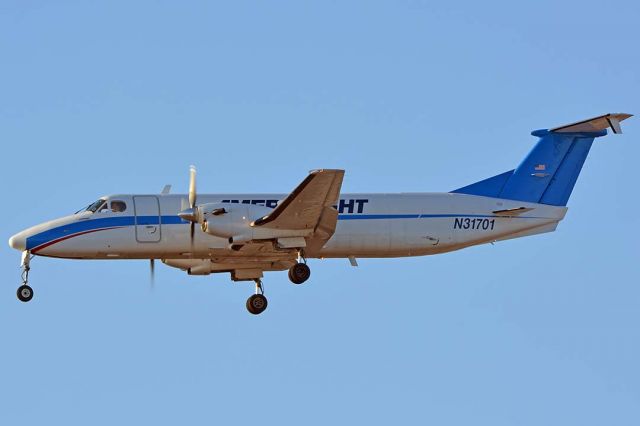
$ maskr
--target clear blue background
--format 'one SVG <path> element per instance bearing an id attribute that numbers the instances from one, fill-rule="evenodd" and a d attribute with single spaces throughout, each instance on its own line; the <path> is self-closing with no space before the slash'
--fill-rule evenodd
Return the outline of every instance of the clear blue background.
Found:
<path id="1" fill-rule="evenodd" d="M 313 168 L 345 168 L 344 191 L 447 191 L 515 167 L 536 141 L 528 132 L 610 112 L 640 113 L 639 7 L 634 1 L 444 2 L 400 1 L 324 2 L 60 2 L 20 0 L 0 2 L 0 128 L 2 188 L 2 239 L 33 224 L 74 211 L 106 193 L 155 193 L 171 182 L 175 191 L 186 191 L 189 163 L 198 165 L 201 192 L 288 192 Z M 158 264 L 155 291 L 150 291 L 146 261 L 71 261 L 35 258 L 31 278 L 36 295 L 29 305 L 17 302 L 19 253 L 3 245 L 0 268 L 0 425 L 226 424 L 640 425 L 640 315 L 638 163 L 640 156 L 640 125 L 637 117 L 625 122 L 625 135 L 597 140 L 571 199 L 567 217 L 555 233 L 431 257 L 390 260 L 361 260 L 359 269 L 350 267 L 347 260 L 311 261 L 313 279 L 302 287 L 289 284 L 285 273 L 268 273 L 265 280 L 270 309 L 257 318 L 246 313 L 244 304 L 252 289 L 249 283 L 232 284 L 227 275 L 194 277 Z"/>

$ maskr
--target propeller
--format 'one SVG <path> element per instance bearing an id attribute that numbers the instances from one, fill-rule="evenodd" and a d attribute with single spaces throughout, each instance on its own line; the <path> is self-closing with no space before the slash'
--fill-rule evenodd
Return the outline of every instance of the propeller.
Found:
<path id="1" fill-rule="evenodd" d="M 196 203 L 197 199 L 196 190 L 196 169 L 194 165 L 190 166 L 190 171 L 189 192 L 188 194 L 189 208 L 182 211 L 177 215 L 183 219 L 191 222 L 190 227 L 190 239 L 191 253 L 193 256 L 194 248 L 195 226 L 197 219 L 197 210 Z"/>
<path id="2" fill-rule="evenodd" d="M 197 198 L 196 189 L 196 169 L 194 165 L 190 165 L 190 174 L 189 191 L 188 196 L 190 208 L 195 219 L 195 210 Z M 194 239 L 195 229 L 195 220 L 191 221 L 190 230 L 191 252 L 193 254 Z"/>

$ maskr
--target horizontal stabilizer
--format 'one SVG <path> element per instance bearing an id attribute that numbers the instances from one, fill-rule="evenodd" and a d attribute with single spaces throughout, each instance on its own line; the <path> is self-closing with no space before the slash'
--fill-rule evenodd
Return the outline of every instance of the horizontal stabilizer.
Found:
<path id="1" fill-rule="evenodd" d="M 618 134 L 622 133 L 620 122 L 632 116 L 631 114 L 621 113 L 610 113 L 604 115 L 573 123 L 550 129 L 551 132 L 560 133 L 573 133 L 594 132 L 598 132 L 606 129 L 611 128 L 614 133 Z"/>
<path id="2" fill-rule="evenodd" d="M 524 213 L 529 211 L 534 210 L 533 208 L 519 207 L 517 208 L 516 208 L 500 210 L 493 211 L 494 214 L 501 216 L 517 216 Z"/>

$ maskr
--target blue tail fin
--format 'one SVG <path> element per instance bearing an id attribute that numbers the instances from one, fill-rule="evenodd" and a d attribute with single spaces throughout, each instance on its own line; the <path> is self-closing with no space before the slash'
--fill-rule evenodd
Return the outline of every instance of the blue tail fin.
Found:
<path id="1" fill-rule="evenodd" d="M 552 129 L 535 131 L 531 134 L 540 138 L 537 144 L 519 166 L 515 169 L 456 190 L 451 192 L 500 198 L 559 206 L 566 206 L 577 179 L 594 139 L 607 134 L 606 127 L 611 127 L 614 133 L 621 133 L 619 122 L 629 117 L 629 114 L 607 114 L 607 115 Z"/>

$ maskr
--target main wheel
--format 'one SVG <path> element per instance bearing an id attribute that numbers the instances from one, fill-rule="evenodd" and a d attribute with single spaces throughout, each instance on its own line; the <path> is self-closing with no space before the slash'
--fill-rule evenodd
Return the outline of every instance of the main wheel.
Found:
<path id="1" fill-rule="evenodd" d="M 295 284 L 301 284 L 308 280 L 311 274 L 310 268 L 306 264 L 302 263 L 298 263 L 290 268 L 289 273 L 289 279 Z"/>
<path id="2" fill-rule="evenodd" d="M 267 299 L 264 295 L 260 294 L 254 294 L 247 299 L 246 306 L 247 310 L 252 314 L 257 315 L 261 313 L 266 309 L 268 304 Z"/>
<path id="3" fill-rule="evenodd" d="M 20 301 L 25 302 L 29 302 L 33 297 L 33 289 L 29 286 L 25 284 L 19 287 L 17 291 L 17 296 Z"/>

